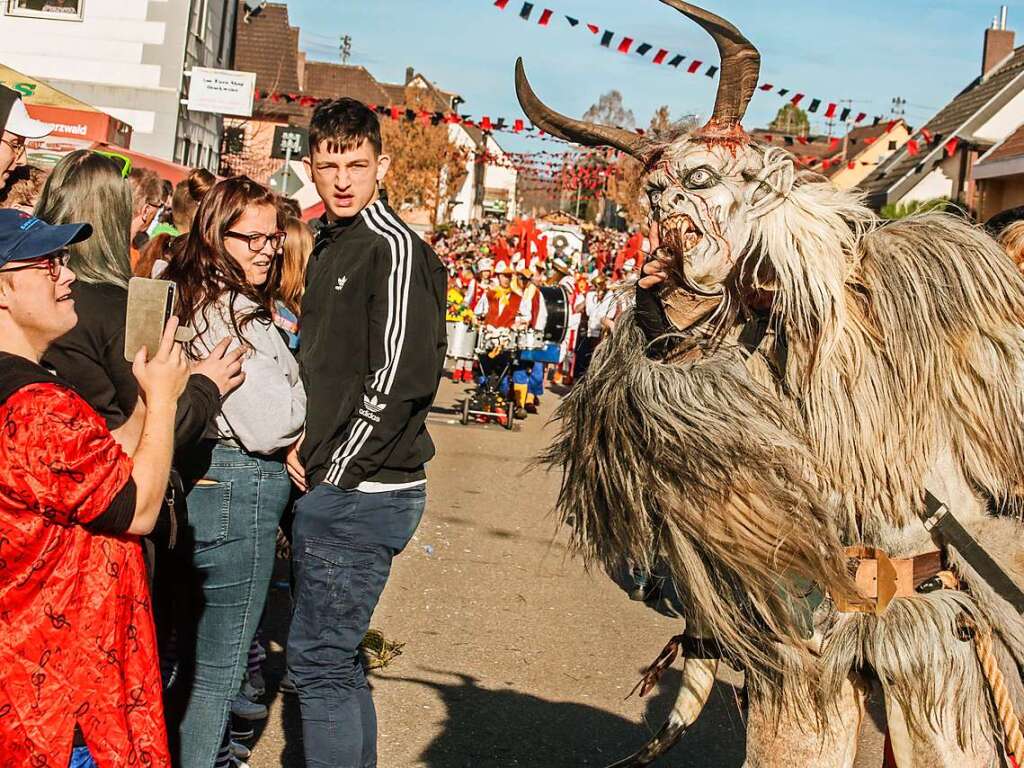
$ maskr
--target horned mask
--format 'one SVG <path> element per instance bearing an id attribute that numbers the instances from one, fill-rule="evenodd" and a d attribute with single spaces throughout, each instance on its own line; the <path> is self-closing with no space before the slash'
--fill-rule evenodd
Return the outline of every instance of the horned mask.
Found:
<path id="1" fill-rule="evenodd" d="M 784 203 L 794 184 L 795 173 L 792 158 L 783 150 L 754 144 L 740 123 L 758 83 L 760 54 L 735 26 L 718 16 L 681 0 L 660 0 L 704 27 L 716 41 L 721 57 L 720 81 L 713 115 L 702 129 L 667 142 L 652 140 L 628 130 L 569 118 L 550 109 L 537 97 L 527 79 L 521 58 L 516 65 L 516 89 L 522 108 L 537 126 L 559 138 L 586 146 L 609 146 L 631 155 L 644 165 L 643 180 L 653 220 L 659 224 L 663 260 L 667 261 L 674 284 L 697 297 L 724 294 L 741 270 L 737 268 L 751 249 L 757 220 Z"/>

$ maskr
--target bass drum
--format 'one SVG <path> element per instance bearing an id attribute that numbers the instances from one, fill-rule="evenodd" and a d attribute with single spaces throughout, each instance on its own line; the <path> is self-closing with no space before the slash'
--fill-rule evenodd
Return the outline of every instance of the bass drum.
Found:
<path id="1" fill-rule="evenodd" d="M 547 319 L 544 331 L 544 341 L 560 345 L 564 343 L 569 334 L 570 299 L 568 290 L 562 286 L 540 287 L 547 311 Z"/>

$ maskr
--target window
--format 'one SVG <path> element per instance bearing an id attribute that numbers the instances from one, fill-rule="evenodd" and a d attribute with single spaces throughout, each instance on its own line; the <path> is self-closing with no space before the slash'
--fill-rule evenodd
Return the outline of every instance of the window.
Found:
<path id="1" fill-rule="evenodd" d="M 81 21 L 83 17 L 83 7 L 85 0 L 4 0 L 5 9 L 8 16 L 16 16 L 74 21 Z"/>
<path id="2" fill-rule="evenodd" d="M 193 6 L 194 13 L 192 20 L 193 34 L 201 41 L 205 41 L 208 23 L 207 13 L 208 9 L 207 0 L 198 0 Z"/>

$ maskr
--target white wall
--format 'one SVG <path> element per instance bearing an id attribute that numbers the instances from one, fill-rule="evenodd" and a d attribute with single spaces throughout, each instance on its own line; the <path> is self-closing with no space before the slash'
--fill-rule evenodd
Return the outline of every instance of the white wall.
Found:
<path id="1" fill-rule="evenodd" d="M 132 148 L 170 159 L 174 151 L 186 31 L 191 0 L 85 0 L 83 21 L 16 17 L 0 12 L 0 61 L 16 70 L 47 81 L 55 87 L 126 121 L 133 126 Z"/>
<path id="2" fill-rule="evenodd" d="M 930 200 L 939 197 L 953 197 L 953 180 L 957 172 L 960 161 L 960 154 L 958 153 L 951 158 L 947 158 L 938 166 L 928 173 L 920 173 L 920 180 L 904 195 L 900 198 L 899 202 L 920 201 Z"/>
<path id="3" fill-rule="evenodd" d="M 1005 138 L 1013 131 L 1024 122 L 1024 90 L 1014 97 L 990 119 L 979 127 L 971 132 L 976 138 L 988 141 L 997 142 Z"/>

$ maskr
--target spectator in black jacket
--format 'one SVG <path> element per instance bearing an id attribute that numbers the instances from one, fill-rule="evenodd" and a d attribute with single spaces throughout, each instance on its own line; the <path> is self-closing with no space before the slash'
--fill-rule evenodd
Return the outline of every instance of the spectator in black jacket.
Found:
<path id="1" fill-rule="evenodd" d="M 295 483 L 309 492 L 296 504 L 294 530 L 295 605 L 288 643 L 289 674 L 299 694 L 307 766 L 321 768 L 366 768 L 376 765 L 376 715 L 357 651 L 388 578 L 393 557 L 404 549 L 419 524 L 426 500 L 425 464 L 435 452 L 424 423 L 442 374 L 445 346 L 446 272 L 433 251 L 380 199 L 378 185 L 388 170 L 376 115 L 358 100 L 340 99 L 317 107 L 310 126 L 311 156 L 304 161 L 327 210 L 309 263 L 302 307 L 301 371 L 308 398 L 306 432 L 289 455 L 289 469 Z"/>

